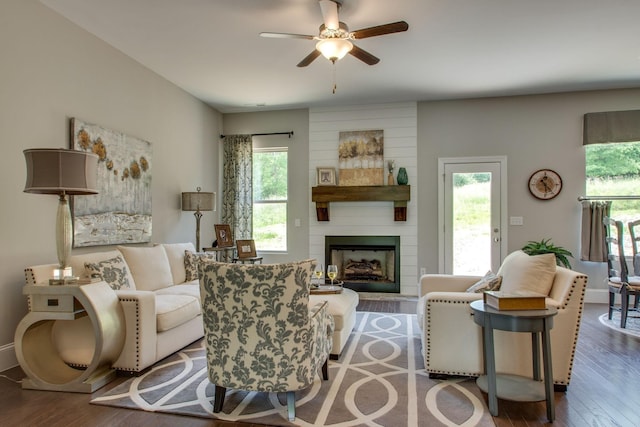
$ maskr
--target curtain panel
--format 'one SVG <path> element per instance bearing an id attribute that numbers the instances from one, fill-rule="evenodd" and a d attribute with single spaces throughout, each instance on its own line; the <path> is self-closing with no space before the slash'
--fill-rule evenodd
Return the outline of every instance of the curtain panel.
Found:
<path id="1" fill-rule="evenodd" d="M 251 135 L 228 135 L 224 137 L 223 146 L 223 185 L 221 222 L 230 225 L 234 239 L 252 239 L 252 211 L 253 207 L 252 186 L 252 161 L 253 147 Z"/>
<path id="2" fill-rule="evenodd" d="M 607 252 L 604 240 L 605 236 L 605 231 L 603 221 L 604 217 L 610 216 L 611 201 L 582 201 L 582 221 L 581 244 L 581 260 L 585 261 L 602 262 L 607 262 Z"/>

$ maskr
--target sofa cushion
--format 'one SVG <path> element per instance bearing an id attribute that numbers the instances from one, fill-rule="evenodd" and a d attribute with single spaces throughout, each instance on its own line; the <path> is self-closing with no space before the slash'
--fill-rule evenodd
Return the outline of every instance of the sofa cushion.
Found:
<path id="1" fill-rule="evenodd" d="M 485 291 L 494 291 L 499 289 L 502 281 L 502 277 L 497 275 L 491 271 L 488 271 L 482 278 L 467 289 L 466 292 L 470 292 L 481 293 Z"/>
<path id="2" fill-rule="evenodd" d="M 155 291 L 155 295 L 187 295 L 192 296 L 196 298 L 200 301 L 200 289 L 198 280 L 193 280 L 195 281 L 185 282 L 181 284 L 172 286 Z"/>
<path id="3" fill-rule="evenodd" d="M 85 271 L 89 277 L 93 277 L 98 276 L 110 286 L 113 290 L 135 289 L 135 283 L 130 273 L 129 268 L 121 254 L 117 254 L 115 257 L 95 262 L 85 262 Z"/>
<path id="4" fill-rule="evenodd" d="M 174 283 L 167 255 L 163 246 L 158 245 L 151 247 L 130 247 L 118 246 L 118 250 L 123 254 L 124 258 L 130 269 L 137 289 L 140 290 L 152 291 L 170 286 Z"/>
<path id="5" fill-rule="evenodd" d="M 195 246 L 189 242 L 188 243 L 184 243 L 162 244 L 165 250 L 169 263 L 173 279 L 173 284 L 179 284 L 186 281 L 185 261 L 184 259 L 186 250 L 195 251 Z"/>
<path id="6" fill-rule="evenodd" d="M 190 295 L 160 294 L 156 294 L 156 326 L 158 332 L 166 331 L 174 328 L 198 316 L 201 312 L 200 303 L 198 299 Z"/>
<path id="7" fill-rule="evenodd" d="M 184 253 L 184 266 L 186 273 L 186 281 L 199 280 L 200 277 L 199 272 L 199 268 L 200 260 L 204 259 L 210 261 L 216 261 L 216 252 L 197 252 L 186 250 Z"/>
<path id="8" fill-rule="evenodd" d="M 538 293 L 544 295 L 548 295 L 552 287 L 556 269 L 556 260 L 554 254 L 544 254 L 531 256 L 521 251 L 515 251 L 505 258 L 497 274 L 502 277 L 502 282 L 500 290 L 507 293 L 521 291 L 528 291 Z"/>

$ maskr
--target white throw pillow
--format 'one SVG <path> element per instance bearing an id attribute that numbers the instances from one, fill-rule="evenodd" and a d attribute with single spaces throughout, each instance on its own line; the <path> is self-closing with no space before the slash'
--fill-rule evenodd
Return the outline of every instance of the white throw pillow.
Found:
<path id="1" fill-rule="evenodd" d="M 164 248 L 169 261 L 169 263 L 173 279 L 173 284 L 180 284 L 186 282 L 185 259 L 184 261 L 185 251 L 188 250 L 194 252 L 195 248 L 193 244 L 189 242 L 190 243 L 184 243 L 162 244 Z"/>
<path id="2" fill-rule="evenodd" d="M 488 271 L 485 276 L 466 290 L 466 292 L 475 293 L 481 293 L 485 291 L 495 291 L 499 289 L 502 281 L 502 277 L 497 275 L 491 271 Z"/>
<path id="3" fill-rule="evenodd" d="M 132 247 L 118 246 L 117 248 L 123 255 L 126 262 L 130 269 L 137 289 L 142 290 L 153 291 L 173 285 L 173 279 L 167 255 L 163 246 L 158 245 L 151 247 Z"/>
<path id="4" fill-rule="evenodd" d="M 548 295 L 551 289 L 555 275 L 556 269 L 556 259 L 554 253 L 529 256 L 520 250 L 512 253 L 505 258 L 497 274 L 502 277 L 502 283 L 499 290 L 506 293 L 524 291 L 528 291 L 544 295 Z"/>

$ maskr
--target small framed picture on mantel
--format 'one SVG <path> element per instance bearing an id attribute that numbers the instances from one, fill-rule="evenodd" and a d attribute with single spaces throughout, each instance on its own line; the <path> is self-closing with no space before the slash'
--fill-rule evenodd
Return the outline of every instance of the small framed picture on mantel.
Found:
<path id="1" fill-rule="evenodd" d="M 336 174 L 336 169 L 332 167 L 317 167 L 317 186 L 333 186 L 337 185 Z"/>

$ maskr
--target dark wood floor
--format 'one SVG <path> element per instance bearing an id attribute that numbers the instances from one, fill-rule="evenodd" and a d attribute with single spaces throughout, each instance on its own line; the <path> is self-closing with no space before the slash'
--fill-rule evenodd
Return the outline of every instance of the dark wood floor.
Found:
<path id="1" fill-rule="evenodd" d="M 555 392 L 556 420 L 552 425 L 547 422 L 545 403 L 518 403 L 499 400 L 500 415 L 493 418 L 497 427 L 513 426 L 517 427 L 551 425 L 558 427 L 579 427 L 640 426 L 640 339 L 615 332 L 599 325 L 598 316 L 607 310 L 604 305 L 586 304 L 584 313 L 571 383 L 566 393 Z M 187 427 L 214 426 L 251 427 L 255 424 L 235 423 L 90 405 L 91 395 L 22 390 L 20 385 L 5 378 L 0 378 L 0 426 L 63 426 L 67 427 L 84 426 L 183 426 Z M 358 307 L 358 311 L 370 311 L 400 313 L 415 313 L 415 301 L 362 300 Z M 20 379 L 23 375 L 18 367 L 1 373 L 9 378 Z M 93 394 L 98 395 L 126 379 L 120 378 Z"/>

